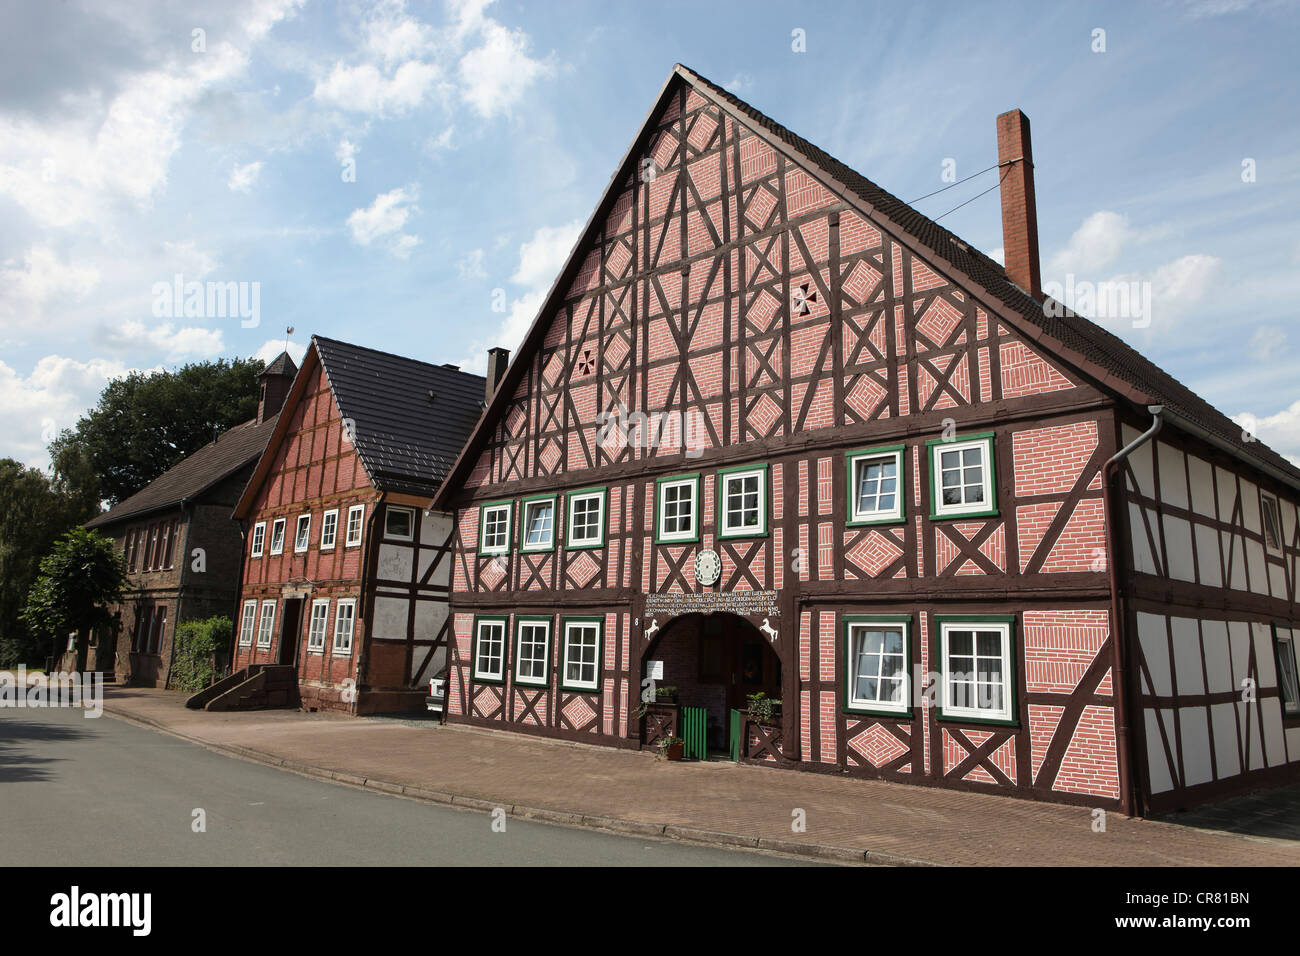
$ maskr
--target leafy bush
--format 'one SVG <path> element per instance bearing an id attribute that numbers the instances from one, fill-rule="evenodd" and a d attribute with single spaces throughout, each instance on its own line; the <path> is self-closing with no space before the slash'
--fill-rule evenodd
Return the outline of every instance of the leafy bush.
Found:
<path id="1" fill-rule="evenodd" d="M 175 637 L 175 655 L 171 673 L 171 685 L 178 689 L 189 692 L 196 692 L 204 689 L 212 684 L 217 674 L 217 660 L 229 650 L 233 636 L 233 623 L 229 617 L 215 616 L 206 619 L 185 621 L 178 626 Z"/>

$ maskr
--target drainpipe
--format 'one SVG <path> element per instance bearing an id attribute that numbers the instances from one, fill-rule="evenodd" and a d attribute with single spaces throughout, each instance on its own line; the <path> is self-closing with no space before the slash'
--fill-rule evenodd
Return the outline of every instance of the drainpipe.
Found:
<path id="1" fill-rule="evenodd" d="M 236 599 L 233 618 L 234 624 L 229 658 L 228 673 L 222 677 L 233 675 L 235 671 L 234 664 L 238 649 L 239 635 L 239 629 L 242 624 L 243 596 L 243 587 L 247 566 L 249 542 L 247 538 L 248 530 L 246 518 L 240 517 L 238 523 L 241 543 L 240 558 L 236 588 Z M 255 628 L 257 619 L 255 614 L 254 622 Z"/>
<path id="2" fill-rule="evenodd" d="M 355 648 L 355 630 L 358 623 L 362 622 L 368 609 L 367 596 L 367 585 L 374 542 L 373 533 L 377 516 L 386 499 L 386 492 L 381 491 L 377 500 L 372 504 L 367 518 L 361 567 L 356 616 L 354 620 L 354 648 L 357 654 L 357 662 L 355 672 L 355 698 L 351 706 L 351 713 L 355 716 L 358 708 L 362 684 L 366 677 L 370 636 L 370 627 L 366 626 L 363 643 L 360 648 Z"/>
<path id="3" fill-rule="evenodd" d="M 1137 691 L 1134 680 L 1139 672 L 1134 666 L 1132 648 L 1125 631 L 1126 614 L 1123 609 L 1123 595 L 1118 558 L 1123 552 L 1112 498 L 1120 493 L 1113 480 L 1125 460 L 1141 446 L 1155 438 L 1162 428 L 1164 407 L 1160 405 L 1150 405 L 1147 410 L 1154 418 L 1147 430 L 1112 456 L 1103 467 L 1103 501 L 1107 536 L 1109 584 L 1112 612 L 1112 633 L 1115 639 L 1116 657 L 1115 679 L 1116 727 L 1121 812 L 1129 816 L 1142 816 L 1142 793 L 1137 776 L 1137 764 L 1134 756 L 1136 729 L 1131 723 L 1138 713 L 1135 700 Z"/>

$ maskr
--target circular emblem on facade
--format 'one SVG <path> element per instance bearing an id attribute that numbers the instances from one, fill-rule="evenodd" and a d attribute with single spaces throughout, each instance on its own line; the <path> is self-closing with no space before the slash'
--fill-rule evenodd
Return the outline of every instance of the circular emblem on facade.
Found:
<path id="1" fill-rule="evenodd" d="M 703 586 L 711 586 L 718 581 L 721 573 L 721 562 L 718 553 L 711 549 L 703 549 L 697 553 L 694 564 L 694 572 L 697 583 Z"/>

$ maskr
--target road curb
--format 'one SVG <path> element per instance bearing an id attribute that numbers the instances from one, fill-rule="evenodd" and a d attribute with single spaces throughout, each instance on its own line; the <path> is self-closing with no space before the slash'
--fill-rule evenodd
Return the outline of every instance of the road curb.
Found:
<path id="1" fill-rule="evenodd" d="M 721 846 L 778 853 L 844 864 L 935 867 L 944 865 L 933 861 L 878 851 L 741 834 L 674 824 L 665 824 L 577 812 L 525 806 L 464 795 L 447 793 L 322 767 L 278 756 L 239 745 L 217 743 L 177 731 L 156 720 L 112 707 L 106 701 L 103 713 L 128 722 L 164 733 L 216 752 L 317 779 L 474 812 L 490 813 L 503 809 L 508 816 L 539 822 L 670 840 L 698 845 Z"/>

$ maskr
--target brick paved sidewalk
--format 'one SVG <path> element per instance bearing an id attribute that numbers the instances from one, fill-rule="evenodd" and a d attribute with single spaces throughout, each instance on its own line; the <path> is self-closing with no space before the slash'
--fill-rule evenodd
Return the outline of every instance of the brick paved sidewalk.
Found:
<path id="1" fill-rule="evenodd" d="M 344 781 L 379 789 L 411 788 L 411 795 L 479 808 L 502 805 L 524 816 L 535 807 L 544 819 L 632 830 L 639 823 L 645 832 L 780 849 L 820 846 L 872 862 L 926 861 L 947 865 L 1139 865 L 1300 866 L 1300 842 L 1245 836 L 1109 814 L 1106 833 L 1093 833 L 1090 810 L 993 796 L 723 763 L 658 762 L 646 754 L 426 723 L 282 711 L 215 713 L 185 710 L 182 695 L 162 690 L 106 687 L 105 712 L 152 725 L 206 745 L 308 772 L 333 771 Z M 807 832 L 791 833 L 792 810 L 806 810 Z"/>

